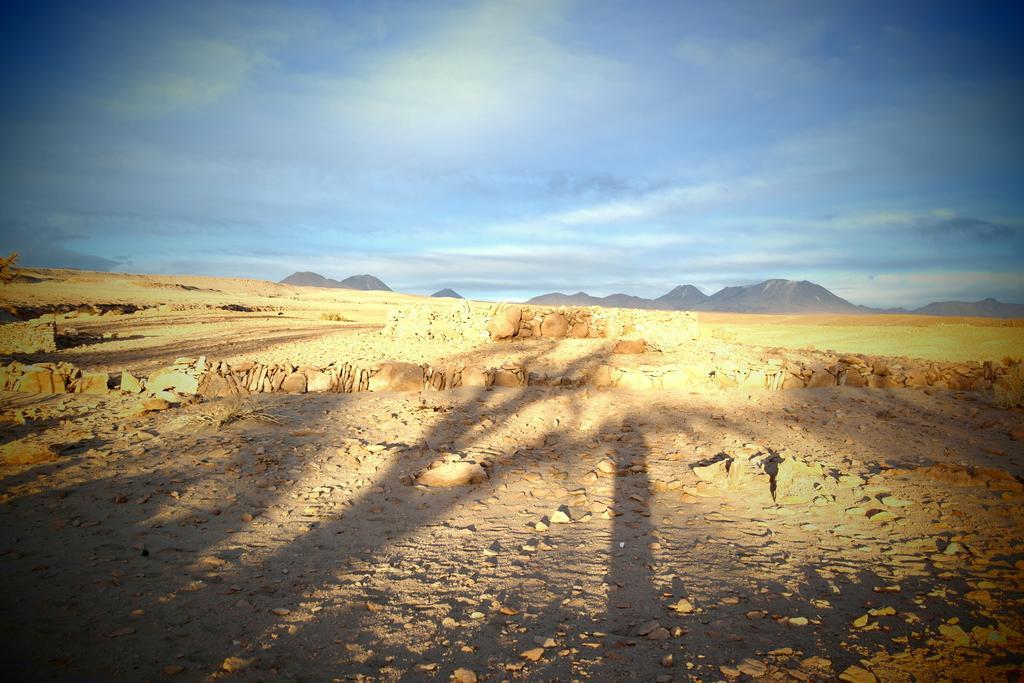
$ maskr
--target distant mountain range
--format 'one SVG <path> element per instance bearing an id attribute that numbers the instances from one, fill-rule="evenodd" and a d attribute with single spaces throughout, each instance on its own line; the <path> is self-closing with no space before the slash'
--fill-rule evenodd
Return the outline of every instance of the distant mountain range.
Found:
<path id="1" fill-rule="evenodd" d="M 934 302 L 913 311 L 914 314 L 941 316 L 976 317 L 1011 318 L 1024 318 L 1024 304 L 1001 303 L 992 297 L 974 302 L 948 301 L 944 302 Z"/>
<path id="2" fill-rule="evenodd" d="M 603 297 L 595 297 L 582 292 L 569 295 L 558 293 L 547 294 L 532 298 L 526 303 L 534 303 L 546 305 L 560 305 L 593 306 L 663 310 L 691 310 L 698 304 L 709 298 L 693 285 L 680 285 L 657 299 L 650 299 L 619 293 Z"/>
<path id="3" fill-rule="evenodd" d="M 555 293 L 535 297 L 527 302 L 551 305 L 592 305 L 663 310 L 719 311 L 761 313 L 791 313 L 814 312 L 841 313 L 860 313 L 865 311 L 812 282 L 772 279 L 755 285 L 727 287 L 710 296 L 691 285 L 681 285 L 654 300 L 622 294 L 615 294 L 600 298 L 581 292 L 571 295 Z"/>
<path id="4" fill-rule="evenodd" d="M 445 298 L 464 299 L 461 295 L 452 289 L 446 288 L 436 292 L 431 295 L 431 297 L 436 298 Z"/>
<path id="5" fill-rule="evenodd" d="M 1024 305 L 1003 303 L 991 298 L 976 302 L 938 302 L 910 311 L 901 308 L 889 309 L 877 309 L 853 304 L 814 282 L 771 279 L 760 283 L 743 286 L 727 287 L 709 296 L 692 285 L 680 285 L 660 297 L 649 299 L 618 293 L 603 297 L 595 297 L 582 292 L 574 294 L 551 293 L 532 298 L 527 302 L 548 305 L 584 305 L 661 310 L 680 310 L 782 314 L 797 313 L 874 314 L 914 314 L 938 316 L 1024 318 Z"/>
<path id="6" fill-rule="evenodd" d="M 280 281 L 281 284 L 287 284 L 297 286 L 307 286 L 327 288 L 338 288 L 368 291 L 393 291 L 384 282 L 374 276 L 366 274 L 354 275 L 339 281 L 325 277 L 315 272 L 303 271 L 294 273 Z"/>
<path id="7" fill-rule="evenodd" d="M 863 312 L 861 308 L 834 294 L 820 285 L 806 281 L 795 281 L 779 279 L 772 279 L 754 285 L 726 287 L 709 297 L 697 306 L 697 310 L 762 313 L 854 313 Z"/>
<path id="8" fill-rule="evenodd" d="M 550 305 L 596 306 L 639 309 L 784 314 L 807 313 L 860 314 L 910 314 L 965 317 L 1024 318 L 1024 304 L 1003 303 L 991 298 L 973 302 L 950 301 L 932 303 L 914 310 L 899 308 L 879 309 L 856 305 L 838 296 L 816 283 L 781 279 L 770 279 L 753 285 L 726 287 L 709 296 L 693 285 L 679 285 L 660 297 L 651 299 L 619 293 L 603 297 L 595 297 L 581 291 L 574 294 L 550 293 L 529 299 L 526 303 Z M 281 284 L 372 291 L 392 291 L 382 280 L 369 274 L 356 275 L 337 281 L 313 272 L 295 272 L 282 280 Z M 430 295 L 437 298 L 464 298 L 449 287 Z"/>

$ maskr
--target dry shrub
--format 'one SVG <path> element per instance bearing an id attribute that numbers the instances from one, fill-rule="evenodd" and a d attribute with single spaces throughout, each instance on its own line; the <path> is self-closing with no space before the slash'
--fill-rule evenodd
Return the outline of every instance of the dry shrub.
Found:
<path id="1" fill-rule="evenodd" d="M 328 321 L 343 322 L 354 322 L 354 321 L 338 313 L 330 312 L 325 312 L 320 314 L 320 319 Z"/>
<path id="2" fill-rule="evenodd" d="M 1004 408 L 1020 408 L 1024 407 L 1024 380 L 1019 373 L 1000 379 L 996 384 L 994 388 L 994 404 L 999 407 Z"/>
<path id="3" fill-rule="evenodd" d="M 280 417 L 261 405 L 251 396 L 232 396 L 208 403 L 202 403 L 202 411 L 192 416 L 197 422 L 211 426 L 220 427 L 246 421 L 258 421 L 280 425 L 284 423 Z"/>
<path id="4" fill-rule="evenodd" d="M 7 284 L 13 281 L 17 276 L 17 272 L 15 269 L 19 256 L 18 252 L 13 252 L 5 257 L 0 257 L 0 284 Z"/>

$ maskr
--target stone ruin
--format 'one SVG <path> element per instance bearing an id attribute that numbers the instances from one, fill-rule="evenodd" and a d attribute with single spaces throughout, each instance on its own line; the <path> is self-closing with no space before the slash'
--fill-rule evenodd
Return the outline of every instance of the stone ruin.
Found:
<path id="1" fill-rule="evenodd" d="M 643 365 L 617 364 L 611 359 L 571 375 L 545 374 L 514 365 L 495 367 L 418 364 L 390 361 L 358 365 L 340 360 L 321 366 L 245 361 L 228 362 L 183 358 L 143 379 L 126 370 L 118 376 L 80 370 L 67 362 L 26 364 L 11 359 L 0 365 L 0 390 L 34 393 L 104 393 L 111 390 L 175 400 L 180 396 L 230 396 L 254 393 L 298 393 L 445 390 L 462 387 L 587 386 L 641 390 L 723 388 L 778 390 L 840 386 L 882 389 L 913 387 L 966 391 L 986 390 L 1022 380 L 1022 367 L 1019 361 L 956 363 L 821 352 L 729 347 L 724 353 L 705 348 L 696 361 Z M 618 339 L 614 353 L 639 353 L 677 348 L 698 338 L 696 314 L 686 312 L 522 305 L 473 306 L 464 301 L 449 308 L 425 305 L 391 311 L 382 333 L 392 338 L 479 343 L 543 339 Z M 25 348 L 55 349 L 55 324 L 38 322 L 4 325 L 5 339 L 22 353 Z"/>
<path id="2" fill-rule="evenodd" d="M 737 387 L 766 390 L 781 390 L 842 386 L 860 388 L 924 388 L 969 391 L 988 390 L 1024 379 L 1024 366 L 1017 361 L 974 363 L 946 363 L 852 356 L 830 358 L 821 354 L 807 358 L 767 358 L 716 363 L 647 365 L 624 367 L 603 363 L 571 376 L 541 374 L 519 366 L 484 367 L 479 365 L 435 365 L 390 361 L 360 366 L 340 361 L 321 366 L 276 363 L 208 361 L 205 357 L 177 359 L 174 364 L 141 378 L 126 370 L 117 375 L 100 372 L 86 372 L 66 362 L 25 364 L 14 360 L 0 366 L 0 390 L 42 394 L 73 393 L 101 394 L 113 391 L 154 396 L 174 402 L 181 396 L 223 397 L 259 393 L 344 393 L 394 391 L 440 391 L 466 387 L 612 387 L 636 390 L 723 388 Z"/>
<path id="3" fill-rule="evenodd" d="M 536 339 L 642 338 L 655 349 L 673 348 L 698 338 L 697 314 L 691 312 L 561 306 L 555 307 L 526 304 L 500 304 L 487 307 L 473 307 L 464 301 L 448 309 L 426 305 L 391 310 L 382 334 L 395 339 L 428 339 L 442 341 L 465 341 L 476 342 Z"/>

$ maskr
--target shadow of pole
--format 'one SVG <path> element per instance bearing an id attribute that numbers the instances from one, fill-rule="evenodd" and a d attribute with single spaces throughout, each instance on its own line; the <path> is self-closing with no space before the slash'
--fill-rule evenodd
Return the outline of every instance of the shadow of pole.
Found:
<path id="1" fill-rule="evenodd" d="M 621 680 L 652 680 L 662 673 L 662 658 L 671 652 L 671 639 L 683 633 L 667 622 L 656 580 L 655 552 L 660 546 L 655 535 L 655 524 L 651 518 L 654 513 L 655 493 L 648 470 L 651 449 L 647 437 L 627 416 L 616 422 L 605 423 L 598 437 L 614 449 L 613 505 L 610 510 L 613 520 L 606 581 L 608 590 L 604 623 L 608 635 L 605 645 L 606 664 L 601 674 Z"/>

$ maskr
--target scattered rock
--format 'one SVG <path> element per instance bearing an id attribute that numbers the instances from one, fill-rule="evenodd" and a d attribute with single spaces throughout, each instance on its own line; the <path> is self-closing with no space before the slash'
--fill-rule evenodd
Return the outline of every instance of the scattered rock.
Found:
<path id="1" fill-rule="evenodd" d="M 736 667 L 740 672 L 756 678 L 763 676 L 767 673 L 768 669 L 764 663 L 758 660 L 750 658 L 746 658 Z"/>
<path id="2" fill-rule="evenodd" d="M 529 661 L 535 662 L 541 659 L 545 653 L 545 649 L 541 647 L 535 647 L 527 650 L 521 653 L 521 657 Z"/>
<path id="3" fill-rule="evenodd" d="M 641 625 L 637 630 L 637 634 L 641 636 L 646 636 L 653 632 L 657 629 L 661 628 L 660 622 L 656 620 L 652 620 Z"/>
<path id="4" fill-rule="evenodd" d="M 48 445 L 23 439 L 17 441 L 9 442 L 0 446 L 0 459 L 4 464 L 15 465 L 28 465 L 57 460 L 60 456 Z"/>
<path id="5" fill-rule="evenodd" d="M 694 607 L 690 601 L 683 597 L 668 607 L 672 610 L 682 614 L 688 614 L 694 612 Z"/>
<path id="6" fill-rule="evenodd" d="M 108 638 L 116 638 L 124 636 L 131 635 L 135 633 L 135 628 L 129 627 L 124 627 L 116 629 L 108 634 Z"/>
<path id="7" fill-rule="evenodd" d="M 169 409 L 172 404 L 165 399 L 154 397 L 148 397 L 140 400 L 133 414 L 136 415 L 142 415 L 151 412 L 156 412 Z"/>
<path id="8" fill-rule="evenodd" d="M 644 354 L 647 350 L 647 343 L 643 340 L 620 340 L 613 346 L 612 351 L 613 353 L 626 355 L 633 354 Z"/>
<path id="9" fill-rule="evenodd" d="M 572 522 L 570 511 L 568 507 L 563 505 L 553 512 L 550 517 L 550 522 L 556 524 L 568 524 Z"/>
<path id="10" fill-rule="evenodd" d="M 877 679 L 873 673 L 859 666 L 850 666 L 839 675 L 839 679 L 848 683 L 877 683 Z"/>
<path id="11" fill-rule="evenodd" d="M 728 471 L 730 459 L 721 459 L 707 465 L 691 467 L 694 474 L 702 481 L 714 484 L 724 483 L 727 479 Z"/>
<path id="12" fill-rule="evenodd" d="M 667 640 L 671 635 L 669 631 L 665 628 L 660 626 L 645 634 L 647 639 L 656 641 Z"/>
<path id="13" fill-rule="evenodd" d="M 959 646 L 968 646 L 970 643 L 970 635 L 963 630 L 959 625 L 951 624 L 941 624 L 938 629 L 941 634 L 952 640 Z"/>
<path id="14" fill-rule="evenodd" d="M 238 657 L 228 657 L 221 663 L 221 669 L 226 672 L 231 673 L 239 672 L 244 670 L 251 664 L 250 660 Z"/>
<path id="15" fill-rule="evenodd" d="M 824 474 L 823 465 L 816 463 L 809 465 L 793 458 L 787 458 L 780 462 L 774 479 L 774 496 L 776 503 L 781 505 L 802 504 L 810 502 L 816 495 L 815 485 L 822 481 Z"/>
<path id="16" fill-rule="evenodd" d="M 143 390 L 142 382 L 130 372 L 126 370 L 121 372 L 120 387 L 120 391 L 127 393 L 141 393 Z"/>
<path id="17" fill-rule="evenodd" d="M 453 462 L 440 465 L 421 472 L 416 479 L 417 484 L 432 487 L 451 487 L 475 484 L 488 480 L 488 474 L 480 464 L 473 462 Z"/>

